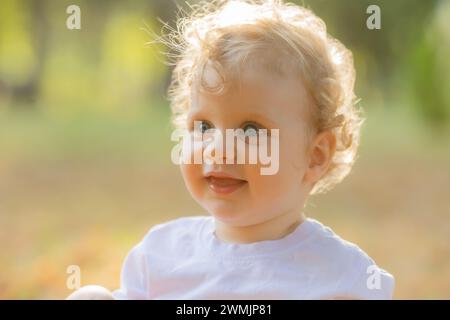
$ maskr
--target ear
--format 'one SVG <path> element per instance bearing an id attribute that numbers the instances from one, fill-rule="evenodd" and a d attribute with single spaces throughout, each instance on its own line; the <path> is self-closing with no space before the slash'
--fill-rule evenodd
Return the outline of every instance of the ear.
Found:
<path id="1" fill-rule="evenodd" d="M 309 149 L 308 158 L 308 165 L 305 172 L 304 181 L 313 185 L 324 175 L 328 168 L 330 164 L 336 149 L 336 138 L 333 132 L 329 130 L 319 133 L 313 140 Z"/>

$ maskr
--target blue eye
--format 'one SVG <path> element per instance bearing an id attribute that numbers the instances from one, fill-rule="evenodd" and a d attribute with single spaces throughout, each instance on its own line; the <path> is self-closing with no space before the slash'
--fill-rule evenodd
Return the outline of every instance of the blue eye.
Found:
<path id="1" fill-rule="evenodd" d="M 201 133 L 205 133 L 208 130 L 212 128 L 212 125 L 207 121 L 202 120 L 198 121 L 196 121 L 198 120 L 194 121 L 194 130 L 197 130 L 201 132 Z"/>
<path id="2" fill-rule="evenodd" d="M 247 124 L 243 127 L 244 133 L 247 136 L 256 136 L 258 134 L 259 128 L 257 125 L 253 124 Z"/>

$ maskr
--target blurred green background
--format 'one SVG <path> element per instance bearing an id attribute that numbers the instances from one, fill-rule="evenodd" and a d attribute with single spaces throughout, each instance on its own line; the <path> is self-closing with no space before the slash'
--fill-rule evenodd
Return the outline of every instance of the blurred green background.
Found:
<path id="1" fill-rule="evenodd" d="M 128 250 L 140 240 L 152 225 L 180 216 L 205 214 L 186 192 L 177 167 L 170 162 L 170 115 L 166 94 L 171 69 L 164 64 L 163 46 L 144 46 L 150 37 L 143 29 L 146 25 L 158 33 L 162 26 L 158 18 L 175 26 L 178 5 L 187 9 L 185 1 L 152 0 L 142 1 L 97 1 L 1 0 L 0 5 L 0 299 L 25 298 L 52 299 L 68 296 L 66 268 L 70 265 L 80 265 L 82 285 L 95 283 L 114 289 L 118 287 L 121 264 Z M 450 61 L 450 0 L 444 0 L 359 0 L 306 0 L 301 2 L 315 11 L 327 24 L 329 32 L 353 51 L 357 73 L 357 92 L 366 116 L 359 156 L 352 173 L 334 191 L 310 199 L 306 212 L 331 227 L 344 238 L 356 243 L 397 278 L 395 298 L 450 299 Z M 366 29 L 366 9 L 372 3 L 381 7 L 382 30 Z M 76 3 L 81 9 L 81 30 L 68 30 L 66 7 Z"/>

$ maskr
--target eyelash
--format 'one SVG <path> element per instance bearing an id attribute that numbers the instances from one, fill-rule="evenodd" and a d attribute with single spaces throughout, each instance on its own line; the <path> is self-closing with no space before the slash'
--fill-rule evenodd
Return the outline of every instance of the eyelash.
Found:
<path id="1" fill-rule="evenodd" d="M 251 121 L 247 121 L 243 123 L 240 128 L 243 129 L 247 126 L 251 126 L 255 127 L 257 132 L 262 129 L 266 129 L 263 126 L 255 122 Z M 208 123 L 210 126 L 211 127 L 205 130 L 205 131 L 211 128 L 213 128 L 212 124 L 208 121 L 204 120 L 194 120 L 197 121 L 202 122 L 201 125 L 203 125 L 203 123 Z M 195 128 L 194 127 L 194 121 L 191 121 L 190 124 L 190 129 L 191 131 L 197 129 Z M 245 133 L 245 130 L 244 131 Z"/>

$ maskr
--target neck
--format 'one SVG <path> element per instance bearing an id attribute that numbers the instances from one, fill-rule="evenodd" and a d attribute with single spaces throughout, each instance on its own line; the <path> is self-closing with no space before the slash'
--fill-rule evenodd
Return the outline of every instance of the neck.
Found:
<path id="1" fill-rule="evenodd" d="M 303 213 L 299 210 L 289 211 L 274 218 L 257 224 L 245 226 L 234 226 L 227 224 L 215 219 L 216 236 L 222 241 L 230 243 L 250 243 L 267 240 L 275 240 L 283 238 L 295 230 L 297 226 L 301 224 L 306 219 Z"/>

